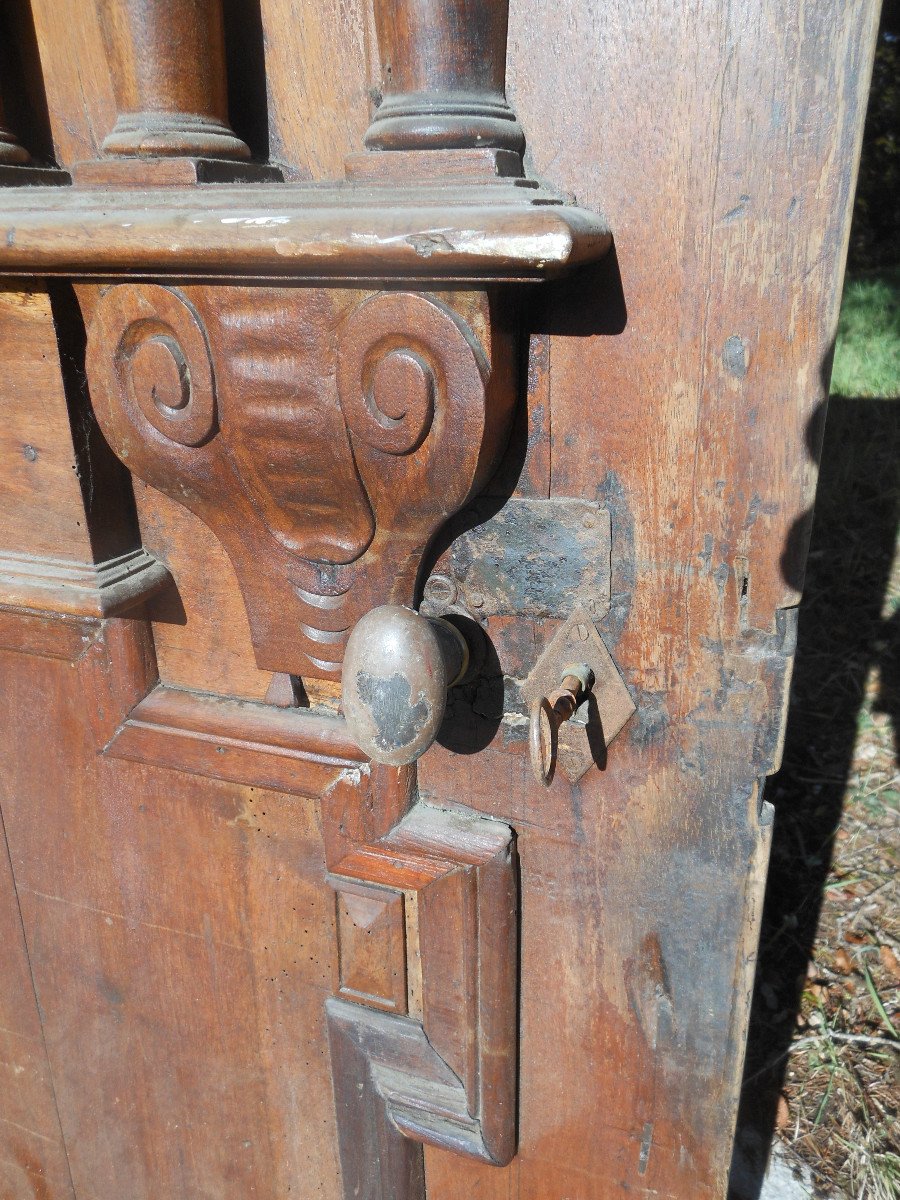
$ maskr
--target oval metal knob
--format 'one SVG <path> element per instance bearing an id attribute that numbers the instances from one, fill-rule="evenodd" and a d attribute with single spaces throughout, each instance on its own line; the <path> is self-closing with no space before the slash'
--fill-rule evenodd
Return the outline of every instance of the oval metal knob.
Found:
<path id="1" fill-rule="evenodd" d="M 469 667 L 469 646 L 463 634 L 446 619 L 422 616 L 407 607 L 383 606 L 371 610 L 356 624 L 347 643 L 342 674 L 343 713 L 356 744 L 375 761 L 396 766 L 408 765 L 418 759 L 434 741 L 444 716 L 448 689 L 463 679 Z"/>

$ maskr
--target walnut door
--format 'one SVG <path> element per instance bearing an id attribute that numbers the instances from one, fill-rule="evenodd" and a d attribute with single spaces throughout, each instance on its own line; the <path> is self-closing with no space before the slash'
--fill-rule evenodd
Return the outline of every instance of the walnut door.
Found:
<path id="1" fill-rule="evenodd" d="M 725 1198 L 772 818 L 762 788 L 777 767 L 878 4 L 705 3 L 502 0 L 11 0 L 0 15 L 0 815 L 0 1197 L 81 1200 L 596 1200 L 636 1196 Z"/>

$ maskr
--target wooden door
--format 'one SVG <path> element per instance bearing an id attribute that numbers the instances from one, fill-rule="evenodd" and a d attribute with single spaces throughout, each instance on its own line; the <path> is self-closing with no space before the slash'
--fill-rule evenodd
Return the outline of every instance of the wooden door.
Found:
<path id="1" fill-rule="evenodd" d="M 11 1199 L 586 1200 L 634 1195 L 719 1200 L 725 1195 L 772 818 L 762 784 L 778 765 L 821 429 L 877 14 L 877 1 L 566 0 L 79 0 L 11 0 L 2 11 L 0 150 L 0 763 L 0 1040 L 0 1195 Z"/>

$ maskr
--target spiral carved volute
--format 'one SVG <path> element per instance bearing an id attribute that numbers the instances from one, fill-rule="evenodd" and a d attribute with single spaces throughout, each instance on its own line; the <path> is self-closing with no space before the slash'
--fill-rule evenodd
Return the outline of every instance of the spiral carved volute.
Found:
<path id="1" fill-rule="evenodd" d="M 91 379 L 100 396 L 116 392 L 125 405 L 133 425 L 140 428 L 142 418 L 164 438 L 179 445 L 194 447 L 205 443 L 217 430 L 217 416 L 214 373 L 203 324 L 192 306 L 174 291 L 157 285 L 126 285 L 112 289 L 99 305 L 95 330 L 113 352 L 94 360 Z"/>

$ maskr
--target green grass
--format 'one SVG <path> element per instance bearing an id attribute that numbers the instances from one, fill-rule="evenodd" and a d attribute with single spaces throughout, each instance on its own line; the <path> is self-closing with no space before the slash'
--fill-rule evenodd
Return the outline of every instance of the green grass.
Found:
<path id="1" fill-rule="evenodd" d="M 844 290 L 831 386 L 832 394 L 853 397 L 892 399 L 900 397 L 900 267 L 849 276 Z"/>

